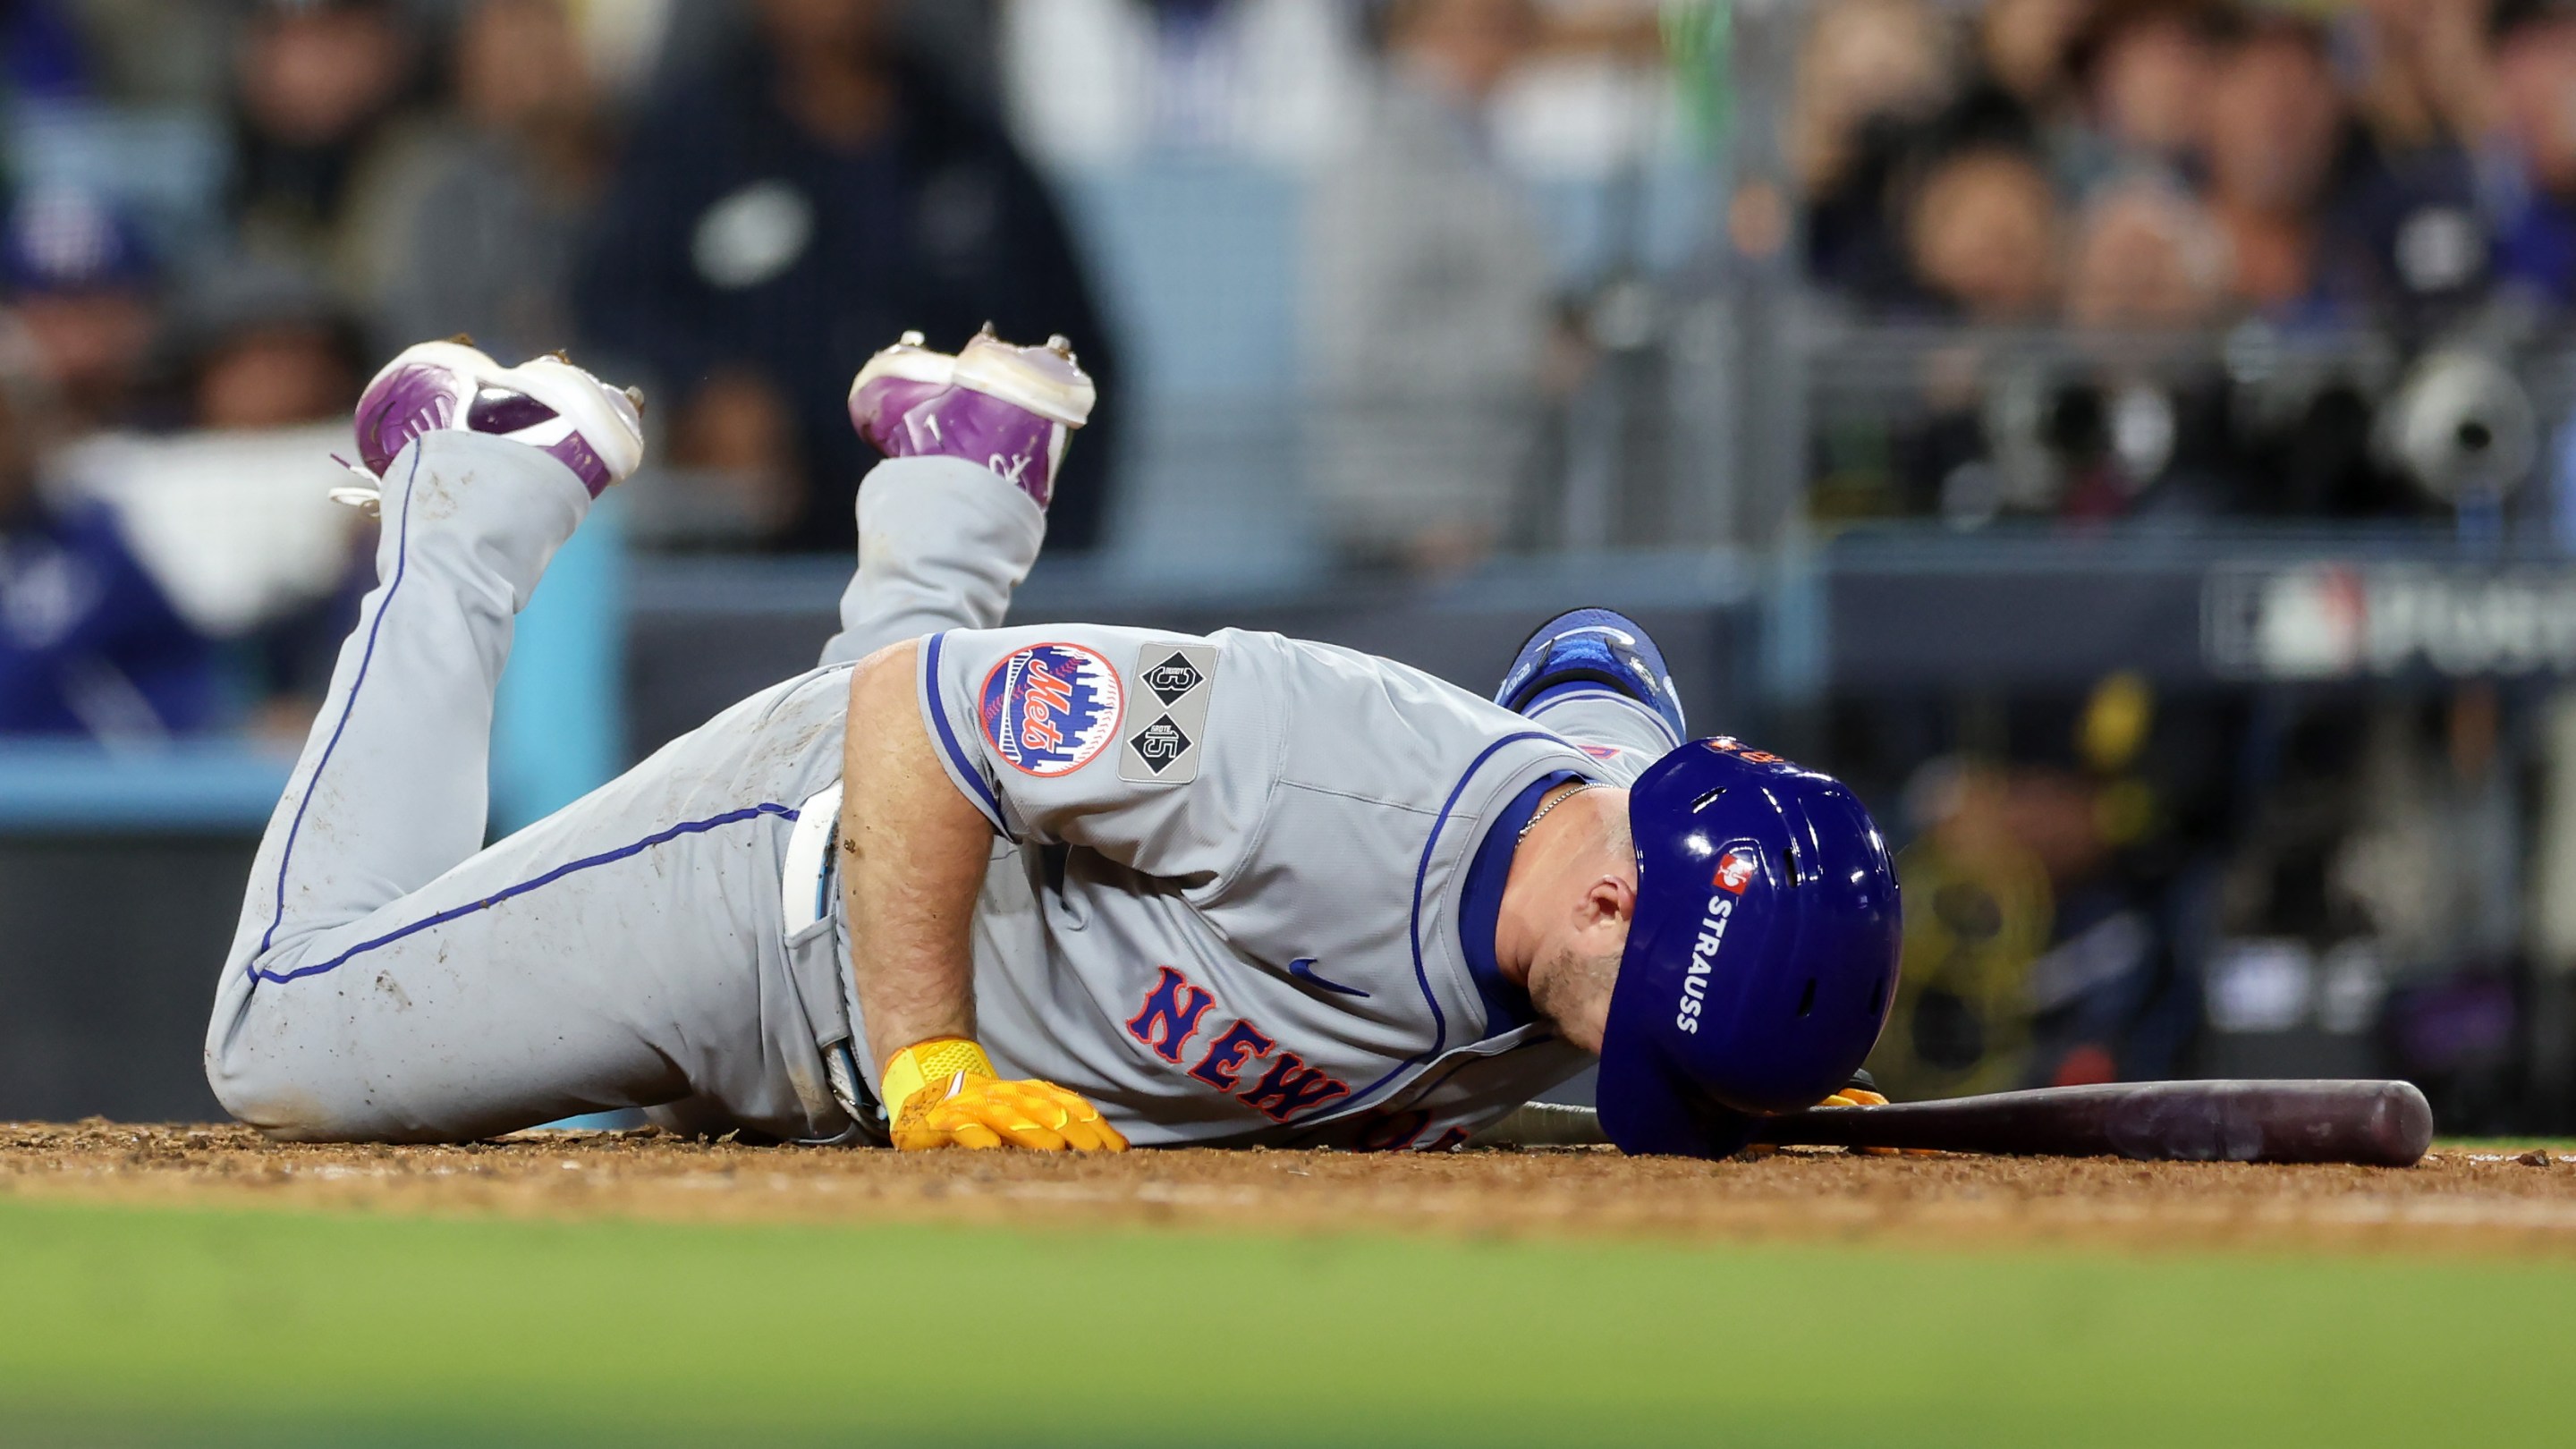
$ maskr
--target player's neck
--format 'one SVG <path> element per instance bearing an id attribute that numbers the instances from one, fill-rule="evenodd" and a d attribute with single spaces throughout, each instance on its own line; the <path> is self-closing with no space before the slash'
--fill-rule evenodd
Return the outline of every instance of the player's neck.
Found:
<path id="1" fill-rule="evenodd" d="M 1532 966 L 1554 939 L 1574 928 L 1581 894 L 1601 870 L 1607 834 L 1600 811 L 1625 809 L 1624 792 L 1569 783 L 1543 796 L 1538 817 L 1516 846 L 1497 918 L 1494 940 L 1496 968 L 1505 980 L 1527 989 Z"/>

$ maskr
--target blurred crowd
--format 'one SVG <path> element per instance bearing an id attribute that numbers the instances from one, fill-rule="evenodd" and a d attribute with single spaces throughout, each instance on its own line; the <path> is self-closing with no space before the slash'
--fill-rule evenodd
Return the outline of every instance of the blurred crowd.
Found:
<path id="1" fill-rule="evenodd" d="M 1582 365 L 1562 312 L 1569 268 L 1530 177 L 1568 156 L 1627 150 L 1640 94 L 1661 105 L 1659 12 L 1652 0 L 0 0 L 0 622 L 0 728 L 132 740 L 249 723 L 292 733 L 366 580 L 364 521 L 323 507 L 355 397 L 376 366 L 411 341 L 462 334 L 509 362 L 551 349 L 646 391 L 654 467 L 620 495 L 629 534 L 654 547 L 841 552 L 852 544 L 851 492 L 868 461 L 843 416 L 846 381 L 871 352 L 910 328 L 952 347 L 989 320 L 1010 338 L 1072 337 L 1104 400 L 1058 491 L 1050 547 L 1061 554 L 1100 546 L 1113 518 L 1135 391 L 1119 381 L 1142 322 L 1117 310 L 1072 203 L 1085 178 L 1126 165 L 1219 163 L 1286 177 L 1298 199 L 1278 290 L 1297 289 L 1294 388 L 1316 398 L 1314 508 L 1338 555 L 1357 565 L 1454 569 L 1516 537 L 1542 453 L 1545 412 Z M 1190 262 L 1146 252 L 1127 272 Z"/>
<path id="2" fill-rule="evenodd" d="M 1821 0 L 1804 27 L 1785 158 L 1805 207 L 1800 241 L 1825 350 L 1809 363 L 1816 464 L 1808 507 L 1827 520 L 1931 514 L 1962 530 L 2017 520 L 2071 533 L 2126 518 L 2152 525 L 2411 519 L 2489 558 L 2514 530 L 2566 546 L 2576 444 L 2563 361 L 2576 334 L 2576 7 L 2557 0 L 1983 0 Z M 2575 944 L 2559 911 L 2576 761 L 2552 686 L 2453 680 L 2346 690 L 2153 688 L 2106 657 L 2104 678 L 2074 697 L 2044 688 L 1889 698 L 1857 680 L 1836 707 L 1834 766 L 1901 807 L 1907 941 L 1899 1005 L 1870 1065 L 1902 1097 L 2190 1074 L 2403 1075 L 2435 1095 L 2447 1123 L 2565 1120 Z"/>
<path id="3" fill-rule="evenodd" d="M 2049 376 L 1927 388 L 1929 421 L 1894 444 L 1904 456 L 1866 510 L 1944 513 L 1963 523 L 2012 512 L 2094 517 L 2137 512 L 2286 516 L 2426 514 L 2518 482 L 2541 443 L 2504 372 L 2536 345 L 2560 344 L 2576 291 L 2576 8 L 2556 0 L 1996 0 L 1968 6 L 1913 0 L 1828 0 L 1807 30 L 1789 145 L 1807 208 L 1807 268 L 1823 292 L 1854 316 L 1881 323 L 2065 328 L 2070 339 Z M 2479 446 L 2407 444 L 2404 413 L 2427 388 L 2446 397 L 2473 391 L 2486 410 L 2457 422 Z M 2138 339 L 2199 332 L 2213 339 L 2206 349 L 2142 346 Z M 2323 358 L 2284 380 L 2279 358 Z"/>
<path id="4" fill-rule="evenodd" d="M 2217 0 L 1996 0 L 1962 13 L 1909 0 L 1843 0 L 1820 9 L 1810 33 L 1794 129 L 1797 167 L 1811 204 L 1810 263 L 1818 280 L 1878 312 L 2015 324 L 2056 318 L 2081 327 L 2192 326 L 2256 314 L 2288 325 L 2420 319 L 2493 283 L 2560 307 L 2576 300 L 2576 275 L 2562 240 L 2576 186 L 2576 127 L 2565 98 L 2576 85 L 2576 15 L 2538 0 L 2375 0 L 2334 8 Z"/>
<path id="5" fill-rule="evenodd" d="M 1906 908 L 1899 998 L 1869 1067 L 1892 1094 L 1915 1097 L 2178 1076 L 2399 1076 L 2425 1087 L 2448 1121 L 2516 1131 L 2575 1112 L 2576 941 L 2565 883 L 2576 843 L 2576 705 L 2564 691 L 2491 682 L 2309 692 L 2155 688 L 2140 674 L 2114 669 L 2087 691 L 2037 689 L 1943 699 L 1855 690 L 1832 706 L 1835 768 L 1870 796 L 1895 839 Z"/>
<path id="6" fill-rule="evenodd" d="M 1825 350 L 1806 360 L 1813 514 L 1996 518 L 2537 517 L 2576 539 L 2576 498 L 2551 435 L 2568 401 L 2527 387 L 2530 358 L 2566 342 L 2576 287 L 2576 5 L 2567 0 L 1826 0 L 1791 12 L 1795 65 L 1769 76 L 1732 49 L 1753 22 L 1714 0 L 0 0 L 0 620 L 0 727 L 105 734 L 295 722 L 365 579 L 363 521 L 323 506 L 351 401 L 377 364 L 410 341 L 464 333 L 510 362 L 553 348 L 648 393 L 653 467 L 620 495 L 628 535 L 653 548 L 841 552 L 866 456 L 843 418 L 842 388 L 870 351 L 911 327 L 952 346 L 988 319 L 1015 338 L 1071 337 L 1104 395 L 1053 510 L 1051 550 L 1102 549 L 1170 505 L 1177 470 L 1297 495 L 1285 518 L 1338 566 L 1440 576 L 1514 547 L 1663 540 L 1601 519 L 1623 488 L 1756 488 L 1675 445 L 1680 416 L 1727 406 L 1675 361 L 1705 297 L 1727 294 L 1726 248 L 1794 234 Z M 1776 130 L 1800 224 L 1754 227 L 1729 159 Z"/>

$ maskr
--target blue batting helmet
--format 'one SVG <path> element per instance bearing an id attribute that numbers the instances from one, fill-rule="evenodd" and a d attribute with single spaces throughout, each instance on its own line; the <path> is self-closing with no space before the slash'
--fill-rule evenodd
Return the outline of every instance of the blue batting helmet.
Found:
<path id="1" fill-rule="evenodd" d="M 1639 870 L 1634 911 L 1604 1033 L 1597 1100 L 1604 1130 L 1625 1153 L 1725 1157 L 1750 1141 L 1757 1116 L 1810 1106 L 1847 1084 L 1877 1041 L 1895 994 L 1901 926 L 1898 887 L 1885 843 L 1864 807 L 1842 783 L 1724 737 L 1685 744 L 1646 770 L 1631 789 L 1629 816 Z"/>

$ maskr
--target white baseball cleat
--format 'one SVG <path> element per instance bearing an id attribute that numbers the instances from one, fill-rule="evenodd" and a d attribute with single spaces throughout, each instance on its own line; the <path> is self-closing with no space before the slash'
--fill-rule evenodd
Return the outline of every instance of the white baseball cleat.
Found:
<path id="1" fill-rule="evenodd" d="M 567 465 L 594 496 L 632 473 L 642 460 L 641 393 L 609 386 L 556 353 L 507 369 L 462 339 L 415 345 L 397 356 L 372 379 L 357 408 L 356 429 L 361 462 L 351 468 L 365 483 L 332 490 L 334 500 L 371 509 L 380 502 L 380 481 L 395 457 L 425 432 L 450 429 L 480 432 L 533 446 Z"/>
<path id="2" fill-rule="evenodd" d="M 989 323 L 956 357 L 927 350 L 921 333 L 911 332 L 870 360 L 856 376 L 849 397 L 850 415 L 859 434 L 890 458 L 948 456 L 980 463 L 1021 489 L 1043 509 L 1048 505 L 1070 432 L 1083 426 L 1096 402 L 1096 391 L 1063 336 L 1052 337 L 1045 346 L 1016 346 L 1000 340 Z"/>

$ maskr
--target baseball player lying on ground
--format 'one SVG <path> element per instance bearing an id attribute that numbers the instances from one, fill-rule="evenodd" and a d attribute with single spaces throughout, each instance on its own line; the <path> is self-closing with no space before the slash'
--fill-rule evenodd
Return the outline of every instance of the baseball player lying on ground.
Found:
<path id="1" fill-rule="evenodd" d="M 1810 1104 L 1845 1085 L 1875 1039 L 1893 995 L 1898 904 L 1884 843 L 1841 785 L 1725 739 L 1690 743 L 1654 644 L 1615 613 L 1577 610 L 1536 633 L 1492 703 L 1394 662 L 1271 634 L 1002 623 L 1010 595 L 1039 553 L 1053 476 L 1094 395 L 1064 344 L 1017 349 L 986 333 L 952 358 L 907 337 L 859 373 L 852 420 L 887 457 L 859 493 L 860 561 L 820 668 L 747 699 L 560 813 L 485 848 L 488 727 L 515 616 L 598 493 L 636 468 L 643 448 L 633 400 L 557 358 L 508 369 L 461 343 L 411 348 L 372 382 L 357 417 L 367 501 L 381 510 L 378 571 L 310 739 L 260 848 L 207 1040 L 209 1081 L 229 1111 L 281 1138 L 404 1141 L 470 1140 L 600 1109 L 644 1107 L 663 1125 L 811 1142 L 1113 1150 L 1128 1145 L 1450 1146 L 1600 1057 L 1603 1124 L 1626 1150 L 1724 1155 L 1748 1140 L 1754 1115 Z"/>

